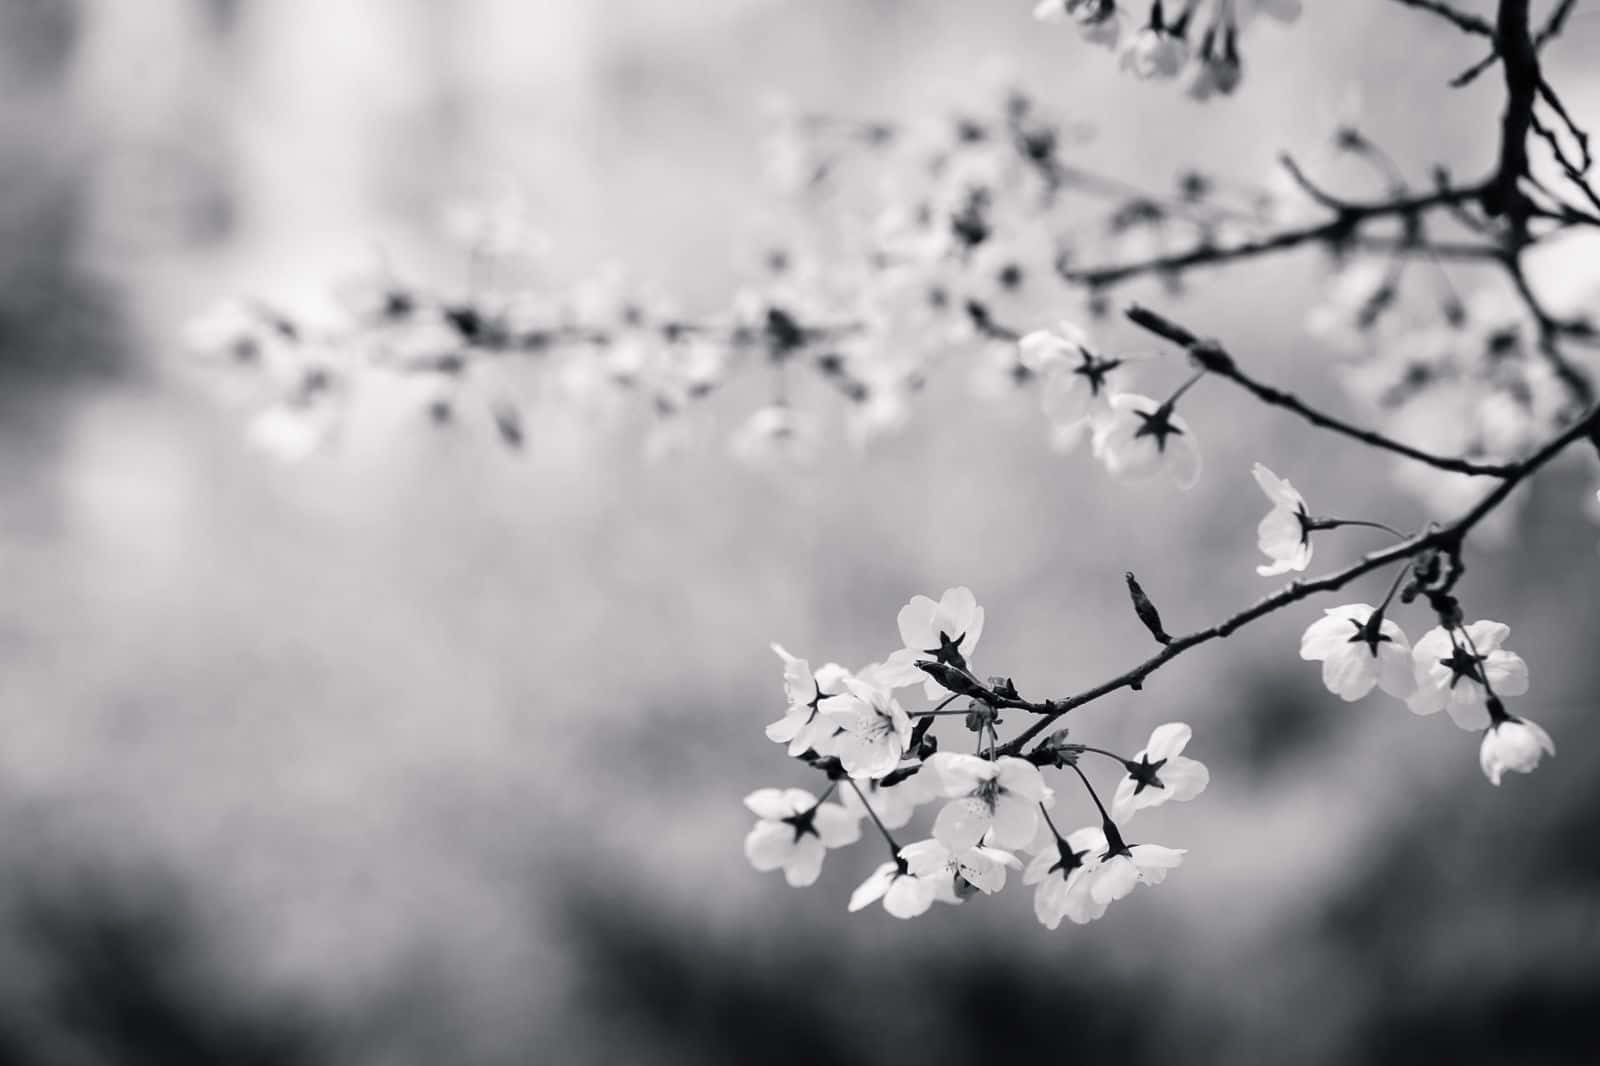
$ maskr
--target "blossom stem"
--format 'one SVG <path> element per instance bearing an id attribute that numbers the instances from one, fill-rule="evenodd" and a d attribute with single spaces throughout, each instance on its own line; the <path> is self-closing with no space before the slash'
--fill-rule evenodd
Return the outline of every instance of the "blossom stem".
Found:
<path id="1" fill-rule="evenodd" d="M 1171 342 L 1186 347 L 1193 358 L 1203 360 L 1208 369 L 1237 384 L 1266 404 L 1293 412 L 1314 425 L 1352 438 L 1370 446 L 1386 450 L 1441 469 L 1468 475 L 1510 478 L 1517 474 L 1524 463 L 1483 464 L 1456 457 L 1435 455 L 1333 417 L 1307 405 L 1294 395 L 1256 380 L 1239 367 L 1233 356 L 1214 341 L 1206 340 L 1179 324 L 1138 304 L 1126 310 L 1127 317 L 1137 325 Z"/>
<path id="2" fill-rule="evenodd" d="M 1402 566 L 1392 582 L 1390 587 L 1374 614 L 1381 617 L 1393 599 L 1410 570 L 1410 566 Z"/>
<path id="3" fill-rule="evenodd" d="M 872 820 L 890 848 L 892 858 L 899 862 L 900 847 L 893 836 L 884 825 L 863 791 L 853 778 L 845 778 L 855 791 Z"/>
<path id="4" fill-rule="evenodd" d="M 1388 533 L 1403 541 L 1408 535 L 1386 524 L 1377 521 L 1331 518 L 1313 520 L 1310 524 L 1311 530 L 1327 530 L 1344 527 L 1361 527 L 1378 529 Z"/>
<path id="5" fill-rule="evenodd" d="M 1494 692 L 1487 677 L 1486 658 L 1479 653 L 1471 636 L 1465 626 L 1457 626 L 1451 634 L 1452 644 L 1455 644 L 1455 632 L 1459 632 L 1466 643 L 1467 649 L 1474 658 L 1477 675 L 1474 679 L 1482 684 L 1490 701 L 1495 704 L 1499 703 L 1498 698 Z"/>
<path id="6" fill-rule="evenodd" d="M 1108 750 L 1088 745 L 1078 744 L 1074 746 L 1082 750 L 1099 754 L 1115 760 L 1127 766 L 1129 760 L 1115 753 Z"/>
<path id="7" fill-rule="evenodd" d="M 1181 385 L 1177 389 L 1162 406 L 1169 411 L 1175 407 L 1179 399 L 1208 373 L 1207 369 L 1202 368 Z"/>
<path id="8" fill-rule="evenodd" d="M 1055 825 L 1051 818 L 1048 809 L 1040 802 L 1039 807 L 1042 816 L 1046 824 L 1059 843 L 1064 844 L 1064 838 Z"/>
<path id="9" fill-rule="evenodd" d="M 1115 824 L 1104 807 L 1096 791 L 1087 777 L 1080 768 L 1074 764 L 1070 767 L 1078 776 L 1091 797 L 1108 831 L 1108 837 L 1115 829 Z"/>

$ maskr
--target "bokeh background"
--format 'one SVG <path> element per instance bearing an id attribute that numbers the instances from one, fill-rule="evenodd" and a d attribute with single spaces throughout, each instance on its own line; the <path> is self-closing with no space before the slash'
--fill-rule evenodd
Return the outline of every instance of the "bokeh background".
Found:
<path id="1" fill-rule="evenodd" d="M 1590 1062 L 1600 1060 L 1600 772 L 1596 772 L 1600 537 L 1579 504 L 1594 471 L 1561 467 L 1540 481 L 1501 546 L 1469 555 L 1469 613 L 1508 621 L 1535 680 L 1523 709 L 1557 736 L 1560 757 L 1494 790 L 1476 768 L 1476 738 L 1378 697 L 1344 706 L 1294 654 L 1317 605 L 1283 613 L 1074 716 L 1082 738 L 1130 751 L 1162 720 L 1189 720 L 1214 782 L 1201 801 L 1144 815 L 1142 834 L 1191 851 L 1165 887 L 1137 893 L 1091 927 L 1041 930 L 1022 891 L 904 923 L 844 903 L 879 857 L 871 842 L 830 857 L 819 885 L 800 892 L 750 870 L 740 852 L 750 788 L 813 784 L 760 734 L 782 705 L 771 639 L 818 660 L 866 661 L 894 647 L 894 611 L 910 596 L 967 583 L 990 611 L 981 663 L 1033 692 L 1069 692 L 1143 657 L 1147 640 L 1125 605 L 1121 572 L 1135 569 L 1175 628 L 1189 628 L 1260 595 L 1253 535 L 1263 504 L 1247 473 L 1258 457 L 1332 508 L 1414 527 L 1425 515 L 1371 456 L 1216 388 L 1192 394 L 1209 470 L 1193 493 L 1121 484 L 1043 447 L 1033 398 L 977 404 L 959 372 L 933 381 L 909 430 L 860 455 L 839 443 L 799 478 L 747 472 L 714 447 L 652 466 L 626 428 L 513 454 L 483 434 L 418 426 L 301 465 L 280 465 L 246 446 L 239 417 L 181 357 L 182 323 L 218 297 L 246 291 L 293 304 L 383 252 L 421 276 L 450 277 L 461 257 L 438 233 L 443 204 L 513 186 L 552 240 L 552 276 L 577 279 L 619 259 L 690 307 L 717 307 L 736 283 L 766 214 L 759 145 L 772 93 L 816 109 L 895 117 L 962 105 L 998 67 L 1097 131 L 1087 161 L 1158 186 L 1192 163 L 1254 181 L 1288 148 L 1363 192 L 1325 150 L 1332 124 L 1351 115 L 1421 181 L 1434 160 L 1473 172 L 1492 158 L 1498 87 L 1442 88 L 1478 51 L 1424 17 L 1379 0 L 1316 1 L 1293 30 L 1262 29 L 1239 97 L 1206 107 L 1118 76 L 1110 58 L 1031 21 L 1028 4 L 914 0 L 339 0 L 5 0 L 0 5 L 0 879 L 0 1063 L 942 1063 L 1005 1055 L 1149 1062 Z M 1129 288 L 1222 337 L 1266 375 L 1342 404 L 1334 362 L 1302 329 L 1326 268 L 1309 254 L 1204 276 L 1184 295 Z M 1600 17 L 1581 9 L 1548 63 L 1579 116 L 1600 116 Z M 1368 546 L 1353 532 L 1322 558 Z M 706 417 L 737 422 L 736 398 Z"/>

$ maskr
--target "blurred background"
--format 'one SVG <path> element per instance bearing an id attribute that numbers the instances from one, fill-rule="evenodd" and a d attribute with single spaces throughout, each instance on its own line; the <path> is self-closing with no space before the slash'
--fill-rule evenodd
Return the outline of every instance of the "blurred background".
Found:
<path id="1" fill-rule="evenodd" d="M 1174 629 L 1191 629 L 1262 594 L 1253 535 L 1264 504 L 1247 471 L 1259 457 L 1330 509 L 1413 528 L 1426 518 L 1380 461 L 1221 389 L 1197 389 L 1185 412 L 1203 433 L 1208 475 L 1192 493 L 1110 482 L 1093 463 L 1044 448 L 1033 397 L 976 405 L 959 372 L 931 382 L 908 429 L 863 455 L 834 444 L 801 476 L 764 477 L 707 448 L 652 466 L 625 432 L 512 454 L 485 436 L 424 426 L 294 466 L 249 449 L 238 417 L 180 358 L 182 324 L 217 298 L 244 291 L 293 304 L 382 254 L 418 275 L 448 278 L 463 267 L 438 225 L 446 204 L 513 186 L 552 241 L 549 270 L 571 280 L 620 260 L 691 308 L 725 302 L 762 227 L 764 99 L 876 118 L 960 106 L 996 68 L 1099 133 L 1082 154 L 1095 169 L 1162 185 L 1193 163 L 1257 182 L 1283 149 L 1320 161 L 1333 125 L 1350 114 L 1420 182 L 1435 160 L 1474 173 L 1492 158 L 1500 95 L 1492 76 L 1461 92 L 1442 87 L 1478 50 L 1394 2 L 1313 3 L 1296 27 L 1260 29 L 1238 97 L 1206 106 L 1117 75 L 1113 58 L 1030 20 L 1028 0 L 977 5 L 949 0 L 454 0 L 0 0 L 0 870 L 0 1063 L 944 1063 L 1002 1054 L 1144 1062 L 1591 1062 L 1600 1060 L 1600 773 L 1596 773 L 1600 534 L 1579 512 L 1593 469 L 1559 467 L 1538 482 L 1501 547 L 1473 549 L 1463 590 L 1470 615 L 1505 620 L 1534 677 L 1520 710 L 1549 727 L 1562 753 L 1536 773 L 1491 789 L 1477 768 L 1477 738 L 1378 697 L 1345 706 L 1296 655 L 1300 630 L 1336 600 L 1284 612 L 1073 716 L 1081 740 L 1133 751 L 1160 721 L 1189 720 L 1214 782 L 1201 801 L 1143 815 L 1143 837 L 1190 850 L 1182 870 L 1087 927 L 1041 930 L 1020 890 L 906 923 L 844 903 L 880 857 L 871 842 L 830 857 L 818 886 L 800 892 L 751 870 L 740 852 L 751 788 L 816 784 L 761 736 L 783 705 L 773 639 L 812 659 L 861 664 L 894 648 L 894 611 L 911 596 L 966 583 L 989 610 L 981 664 L 1034 694 L 1071 692 L 1143 658 L 1147 639 L 1125 604 L 1121 572 L 1135 569 Z M 1126 289 L 1221 337 L 1264 376 L 1346 404 L 1303 322 L 1327 275 L 1312 253 L 1199 277 L 1185 294 Z M 1547 62 L 1579 118 L 1600 115 L 1600 17 L 1581 9 Z M 1325 561 L 1370 547 L 1357 530 L 1318 550 Z M 1347 600 L 1382 598 L 1377 576 Z"/>

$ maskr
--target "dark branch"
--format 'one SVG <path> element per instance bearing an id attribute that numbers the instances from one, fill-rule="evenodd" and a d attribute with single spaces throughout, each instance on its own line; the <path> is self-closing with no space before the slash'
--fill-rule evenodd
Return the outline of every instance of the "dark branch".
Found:
<path id="1" fill-rule="evenodd" d="M 1141 327 L 1189 350 L 1196 361 L 1214 374 L 1238 384 L 1264 403 L 1291 411 L 1313 424 L 1367 444 L 1446 471 L 1467 475 L 1505 478 L 1515 475 L 1520 468 L 1518 463 L 1492 464 L 1475 463 L 1462 458 L 1434 455 L 1320 412 L 1291 394 L 1257 381 L 1240 369 L 1230 354 L 1214 341 L 1203 339 L 1184 327 L 1148 309 L 1135 305 L 1128 309 L 1127 317 Z"/>
<path id="2" fill-rule="evenodd" d="M 1486 496 L 1452 523 L 1367 555 L 1349 566 L 1316 579 L 1297 581 L 1222 621 L 1204 629 L 1174 639 L 1158 653 L 1123 674 L 1086 691 L 1064 699 L 1036 703 L 1020 700 L 1000 700 L 996 705 L 1025 709 L 1041 717 L 997 752 L 1012 756 L 1069 711 L 1124 688 L 1139 689 L 1149 675 L 1190 648 L 1226 637 L 1251 622 L 1317 594 L 1337 590 L 1367 573 L 1438 550 L 1456 560 L 1470 531 L 1499 506 L 1516 487 L 1574 442 L 1588 437 L 1600 449 L 1600 408 L 1594 408 L 1578 421 L 1556 434 L 1542 447 L 1516 465 L 1516 472 L 1498 483 Z"/>
<path id="3" fill-rule="evenodd" d="M 1496 29 L 1482 18 L 1459 10 L 1439 0 L 1396 0 L 1398 3 L 1425 11 L 1444 19 L 1466 33 L 1494 38 Z"/>

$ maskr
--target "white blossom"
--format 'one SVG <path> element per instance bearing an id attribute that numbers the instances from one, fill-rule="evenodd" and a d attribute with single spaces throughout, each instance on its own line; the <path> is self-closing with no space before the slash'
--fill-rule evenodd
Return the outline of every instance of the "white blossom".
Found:
<path id="1" fill-rule="evenodd" d="M 1112 817 L 1119 822 L 1126 822 L 1139 810 L 1164 804 L 1168 801 L 1187 801 L 1196 797 L 1209 784 L 1209 772 L 1204 764 L 1181 754 L 1193 734 L 1191 728 L 1185 723 L 1166 723 L 1153 730 L 1147 746 L 1129 759 L 1129 772 L 1118 784 L 1111 809 Z"/>
<path id="2" fill-rule="evenodd" d="M 789 884 L 798 887 L 811 884 L 818 878 L 826 850 L 854 843 L 860 838 L 859 821 L 837 803 L 818 803 L 813 794 L 801 789 L 764 788 L 751 793 L 745 799 L 745 804 L 759 819 L 746 837 L 744 847 L 746 856 L 756 870 L 764 872 L 781 868 Z"/>
<path id="3" fill-rule="evenodd" d="M 1273 576 L 1291 571 L 1303 572 L 1310 563 L 1313 553 L 1307 509 L 1304 499 L 1288 480 L 1280 478 L 1258 461 L 1251 472 L 1273 508 L 1258 524 L 1258 546 L 1273 562 L 1256 567 L 1260 576 Z"/>
<path id="4" fill-rule="evenodd" d="M 1410 644 L 1400 626 L 1386 618 L 1381 618 L 1376 626 L 1372 625 L 1373 607 L 1362 602 L 1326 609 L 1323 617 L 1307 628 L 1301 640 L 1300 657 L 1308 661 L 1322 661 L 1322 680 L 1329 691 L 1348 701 L 1360 699 L 1377 686 L 1396 698 L 1405 699 L 1412 695 L 1414 684 Z"/>
<path id="5" fill-rule="evenodd" d="M 1141 394 L 1119 393 L 1110 397 L 1111 414 L 1094 429 L 1094 451 L 1111 474 L 1135 479 L 1144 478 L 1163 470 L 1167 471 L 1181 489 L 1190 489 L 1197 483 L 1201 467 L 1201 458 L 1189 425 L 1169 407 Z"/>
<path id="6" fill-rule="evenodd" d="M 933 700 L 942 698 L 946 690 L 916 667 L 917 660 L 939 659 L 942 652 L 955 651 L 964 660 L 971 656 L 982 634 L 985 614 L 971 590 L 963 586 L 945 590 L 938 603 L 923 595 L 914 596 L 897 614 L 897 623 L 903 647 L 892 655 L 884 665 L 884 681 L 889 687 L 896 688 L 922 681 L 926 697 Z"/>
<path id="7" fill-rule="evenodd" d="M 1050 842 L 1037 852 L 1024 871 L 1023 884 L 1035 885 L 1034 910 L 1040 922 L 1050 929 L 1057 929 L 1063 916 L 1078 924 L 1085 924 L 1102 916 L 1109 904 L 1096 901 L 1090 890 L 1090 875 L 1106 848 L 1106 837 L 1098 827 L 1087 827 L 1072 832 L 1063 840 L 1050 833 Z"/>
<path id="8" fill-rule="evenodd" d="M 900 858 L 906 862 L 909 873 L 934 885 L 937 899 L 953 903 L 962 902 L 974 889 L 990 895 L 1004 889 L 1008 869 L 1020 869 L 1022 864 L 1013 854 L 1004 850 L 979 844 L 963 848 L 952 848 L 936 837 L 911 843 L 900 850 Z"/>
<path id="9" fill-rule="evenodd" d="M 908 919 L 925 913 L 934 901 L 938 889 L 934 881 L 913 876 L 896 861 L 881 864 L 853 893 L 848 904 L 849 912 L 856 912 L 881 899 L 885 910 L 894 917 Z"/>
<path id="10" fill-rule="evenodd" d="M 1439 625 L 1418 640 L 1412 651 L 1416 690 L 1406 703 L 1415 714 L 1430 715 L 1445 709 L 1461 729 L 1480 730 L 1490 726 L 1485 679 L 1495 695 L 1502 697 L 1523 695 L 1529 688 L 1528 666 L 1520 656 L 1501 647 L 1509 632 L 1508 625 L 1482 619 L 1465 627 L 1468 640 Z"/>
<path id="11" fill-rule="evenodd" d="M 1162 882 L 1170 870 L 1180 865 L 1185 851 L 1152 844 L 1137 844 L 1118 848 L 1109 846 L 1087 874 L 1090 897 L 1095 903 L 1105 905 L 1125 897 L 1139 884 L 1155 885 Z"/>
<path id="12" fill-rule="evenodd" d="M 962 850 L 976 844 L 989 832 L 993 843 L 1004 849 L 1024 848 L 1034 837 L 1039 817 L 1038 806 L 1053 795 L 1036 766 L 1024 759 L 1008 756 L 992 761 L 961 753 L 939 752 L 927 764 L 937 775 L 939 790 L 951 800 L 938 813 L 933 829 L 934 837 L 954 850 Z"/>
<path id="13" fill-rule="evenodd" d="M 1121 68 L 1143 79 L 1167 80 L 1176 77 L 1183 67 L 1189 56 L 1188 46 L 1184 39 L 1162 28 L 1147 26 L 1132 37 L 1123 48 L 1120 58 Z"/>
<path id="14" fill-rule="evenodd" d="M 846 673 L 842 667 L 830 663 L 814 673 L 807 661 L 793 656 L 775 642 L 771 647 L 784 663 L 784 684 L 788 706 L 784 717 L 766 727 L 766 736 L 775 742 L 788 744 L 788 755 L 797 756 L 811 749 L 822 755 L 831 755 L 832 740 L 838 726 L 821 713 L 821 700 L 841 691 Z"/>
<path id="15" fill-rule="evenodd" d="M 1536 723 L 1523 719 L 1511 717 L 1493 723 L 1485 730 L 1480 748 L 1480 766 L 1491 783 L 1498 786 L 1503 773 L 1508 770 L 1529 774 L 1536 768 L 1544 754 L 1555 755 L 1555 746 L 1549 734 Z"/>
<path id="16" fill-rule="evenodd" d="M 1092 352 L 1083 331 L 1069 323 L 1062 323 L 1054 330 L 1041 330 L 1026 335 L 1017 343 L 1021 364 L 1042 378 L 1041 406 L 1060 436 L 1070 433 L 1080 434 L 1109 415 L 1113 375 L 1122 364 L 1122 360 L 1099 357 Z"/>
<path id="17" fill-rule="evenodd" d="M 888 690 L 856 676 L 844 680 L 844 693 L 830 700 L 823 710 L 829 721 L 841 730 L 834 739 L 834 751 L 848 773 L 855 777 L 882 777 L 893 771 L 904 754 L 910 739 L 911 723 L 905 711 Z"/>

